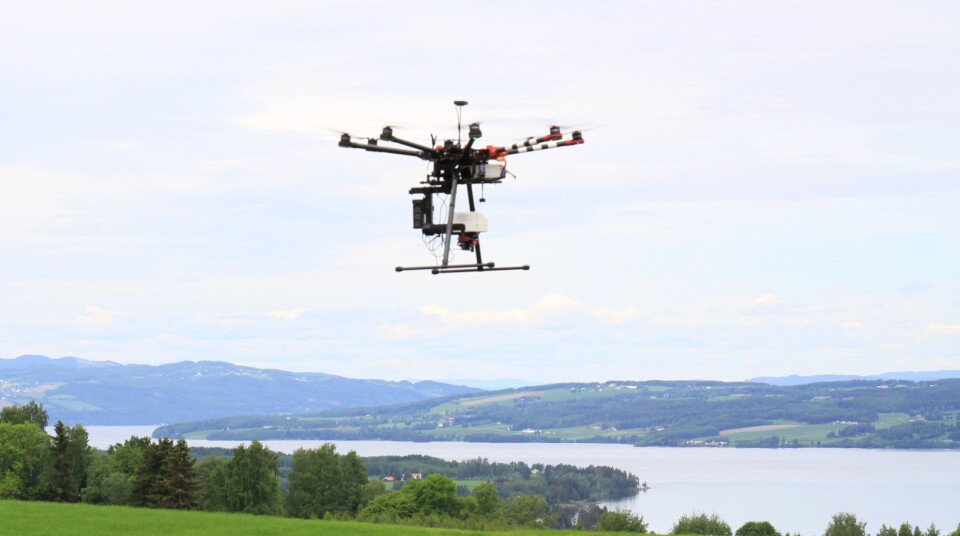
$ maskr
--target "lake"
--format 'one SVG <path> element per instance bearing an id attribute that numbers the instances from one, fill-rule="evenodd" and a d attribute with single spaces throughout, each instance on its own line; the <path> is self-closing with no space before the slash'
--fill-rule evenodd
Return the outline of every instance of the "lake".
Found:
<path id="1" fill-rule="evenodd" d="M 832 514 L 849 511 L 868 524 L 867 531 L 875 534 L 882 524 L 898 526 L 904 520 L 925 529 L 932 522 L 948 534 L 960 524 L 960 451 L 827 449 L 638 448 L 624 445 L 567 443 L 563 444 L 357 441 L 332 441 L 340 452 L 356 451 L 361 456 L 420 454 L 457 460 L 485 457 L 491 461 L 578 465 L 608 465 L 634 473 L 652 488 L 647 492 L 606 506 L 626 508 L 644 516 L 653 531 L 666 533 L 681 515 L 697 512 L 715 513 L 735 529 L 749 520 L 768 520 L 780 531 L 812 536 L 822 534 Z M 107 427 L 87 426 L 91 445 L 101 449 L 135 435 L 149 435 L 155 427 Z M 262 442 L 274 451 L 290 453 L 299 448 L 317 448 L 324 441 L 278 440 Z M 188 441 L 191 446 L 234 447 L 240 441 Z"/>

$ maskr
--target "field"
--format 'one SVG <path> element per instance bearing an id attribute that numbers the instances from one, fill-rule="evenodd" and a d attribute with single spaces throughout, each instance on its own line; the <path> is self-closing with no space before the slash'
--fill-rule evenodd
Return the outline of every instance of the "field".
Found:
<path id="1" fill-rule="evenodd" d="M 300 535 L 347 536 L 528 536 L 558 534 L 556 530 L 532 530 L 497 532 L 398 526 L 352 522 L 305 520 L 252 515 L 141 509 L 137 508 L 37 502 L 0 501 L 0 534 L 39 535 L 125 535 L 129 534 L 167 536 L 172 535 L 229 535 L 242 534 L 296 536 Z M 595 532 L 592 534 L 617 534 Z"/>

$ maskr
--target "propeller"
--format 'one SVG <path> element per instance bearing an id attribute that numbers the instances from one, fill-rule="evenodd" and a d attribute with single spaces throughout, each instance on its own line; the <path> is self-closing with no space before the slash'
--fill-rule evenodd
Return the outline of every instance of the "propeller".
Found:
<path id="1" fill-rule="evenodd" d="M 563 136 L 576 132 L 583 132 L 603 127 L 600 125 L 585 123 L 578 123 L 580 124 L 561 125 L 553 124 L 548 128 L 549 134 L 559 134 Z M 543 135 L 535 135 L 533 136 L 529 136 L 516 140 L 516 143 L 521 143 L 541 137 Z"/>

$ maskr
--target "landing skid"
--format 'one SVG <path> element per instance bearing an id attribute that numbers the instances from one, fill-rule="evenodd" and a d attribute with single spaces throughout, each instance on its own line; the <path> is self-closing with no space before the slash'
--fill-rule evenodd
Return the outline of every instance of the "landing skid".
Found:
<path id="1" fill-rule="evenodd" d="M 462 264 L 439 266 L 395 267 L 395 271 L 399 272 L 415 270 L 430 270 L 432 274 L 451 273 L 480 272 L 515 270 L 530 270 L 530 265 L 506 267 L 496 267 L 492 261 L 487 263 L 469 264 Z"/>

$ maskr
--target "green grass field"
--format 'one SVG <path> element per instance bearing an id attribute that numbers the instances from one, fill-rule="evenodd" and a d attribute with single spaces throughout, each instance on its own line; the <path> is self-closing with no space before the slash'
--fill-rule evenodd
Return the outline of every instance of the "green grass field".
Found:
<path id="1" fill-rule="evenodd" d="M 837 432 L 845 425 L 833 424 L 820 424 L 808 425 L 804 424 L 791 428 L 762 431 L 741 432 L 727 435 L 726 438 L 732 441 L 741 440 L 754 440 L 769 437 L 775 435 L 779 436 L 783 441 L 788 441 L 797 440 L 803 442 L 818 441 L 827 441 L 827 435 L 830 431 Z"/>
<path id="2" fill-rule="evenodd" d="M 305 520 L 253 515 L 142 509 L 138 508 L 38 502 L 0 501 L 0 535 L 122 535 L 135 534 L 144 536 L 197 535 L 243 535 L 322 536 L 515 536 L 557 535 L 556 530 L 532 530 L 495 532 L 399 526 L 352 522 Z M 614 533 L 593 532 L 592 534 L 618 534 Z"/>

